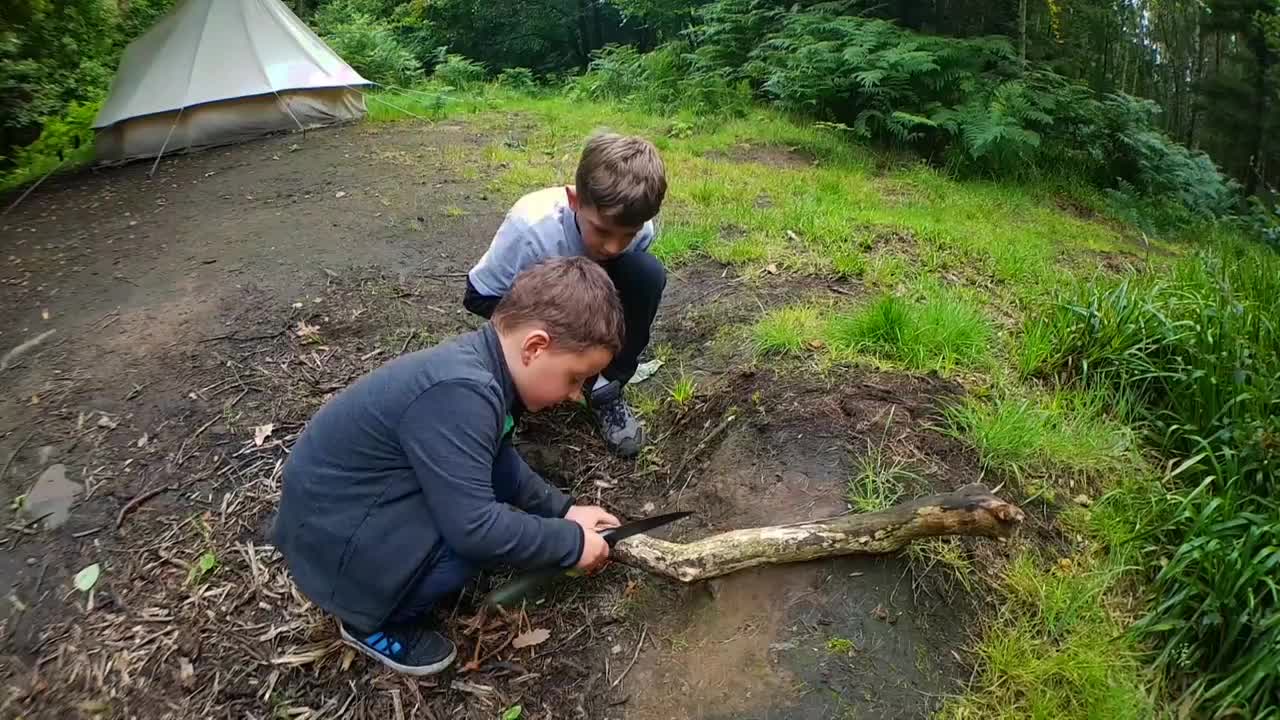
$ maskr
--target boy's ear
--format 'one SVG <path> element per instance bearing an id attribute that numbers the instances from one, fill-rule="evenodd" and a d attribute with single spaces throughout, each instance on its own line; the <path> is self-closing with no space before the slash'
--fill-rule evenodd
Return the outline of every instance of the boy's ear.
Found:
<path id="1" fill-rule="evenodd" d="M 568 203 L 571 210 L 577 212 L 580 208 L 579 197 L 575 187 L 571 185 L 567 185 L 565 189 Z"/>
<path id="2" fill-rule="evenodd" d="M 528 332 L 523 339 L 521 347 L 521 359 L 524 364 L 528 364 L 538 353 L 547 351 L 550 347 L 551 343 L 551 339 L 546 331 L 541 329 L 536 329 Z"/>

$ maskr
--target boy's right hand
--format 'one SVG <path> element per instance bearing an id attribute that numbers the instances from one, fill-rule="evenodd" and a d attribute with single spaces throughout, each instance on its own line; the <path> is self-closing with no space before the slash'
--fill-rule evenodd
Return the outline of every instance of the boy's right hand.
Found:
<path id="1" fill-rule="evenodd" d="M 597 570 L 605 564 L 609 556 L 610 549 L 608 544 L 600 534 L 591 529 L 583 528 L 584 541 L 582 554 L 574 568 L 590 573 Z"/>

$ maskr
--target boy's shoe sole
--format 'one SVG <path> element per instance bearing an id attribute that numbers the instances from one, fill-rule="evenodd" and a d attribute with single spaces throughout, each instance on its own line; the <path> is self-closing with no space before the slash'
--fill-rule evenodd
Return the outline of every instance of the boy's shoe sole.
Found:
<path id="1" fill-rule="evenodd" d="M 408 666 L 402 665 L 375 651 L 353 636 L 349 634 L 345 626 L 339 622 L 341 639 L 344 643 L 389 668 L 403 674 L 414 676 L 428 676 L 442 672 L 452 665 L 456 657 L 456 646 L 454 646 L 449 655 L 444 659 L 432 664 L 423 666 Z"/>

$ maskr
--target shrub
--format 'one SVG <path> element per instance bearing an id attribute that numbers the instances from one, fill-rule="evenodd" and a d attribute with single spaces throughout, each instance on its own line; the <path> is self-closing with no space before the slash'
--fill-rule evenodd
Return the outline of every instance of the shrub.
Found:
<path id="1" fill-rule="evenodd" d="M 644 55 L 631 46 L 609 46 L 596 52 L 588 72 L 574 83 L 570 91 L 575 96 L 619 101 L 659 113 L 687 112 L 703 117 L 723 117 L 743 115 L 751 103 L 750 90 L 744 82 L 731 80 L 731 73 L 724 69 L 699 69 L 682 44 L 669 44 Z"/>
<path id="2" fill-rule="evenodd" d="M 336 0 L 323 6 L 317 13 L 313 21 L 317 31 L 329 45 L 365 78 L 380 84 L 407 86 L 421 79 L 422 69 L 419 59 L 403 45 L 389 23 L 364 10 L 358 0 Z"/>
<path id="3" fill-rule="evenodd" d="M 513 90 L 526 93 L 534 91 L 537 87 L 537 82 L 533 73 L 530 69 L 521 67 L 503 69 L 497 77 L 498 84 Z"/>
<path id="4" fill-rule="evenodd" d="M 470 87 L 484 81 L 486 74 L 486 68 L 479 63 L 457 54 L 448 54 L 445 48 L 439 48 L 437 58 L 437 63 L 433 71 L 433 77 L 448 86 L 458 89 Z"/>
<path id="5" fill-rule="evenodd" d="M 12 158 L 13 169 L 0 177 L 0 189 L 16 187 L 38 179 L 61 166 L 73 167 L 92 160 L 95 134 L 91 125 L 101 106 L 101 101 L 71 103 L 62 115 L 45 119 L 40 136 L 31 144 L 18 150 Z"/>

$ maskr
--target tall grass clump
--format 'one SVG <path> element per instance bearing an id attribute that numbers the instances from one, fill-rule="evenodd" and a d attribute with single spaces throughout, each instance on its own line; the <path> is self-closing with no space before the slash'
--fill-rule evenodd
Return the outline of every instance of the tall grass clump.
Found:
<path id="1" fill-rule="evenodd" d="M 1169 277 L 1084 288 L 1073 302 L 1064 303 L 1040 331 L 1053 335 L 1054 348 L 1038 369 L 1072 381 L 1123 390 L 1138 402 L 1151 444 L 1169 457 L 1171 490 L 1164 500 L 1169 519 L 1147 537 L 1166 561 L 1154 576 L 1152 611 L 1135 626 L 1140 636 L 1154 643 L 1156 666 L 1169 674 L 1185 703 L 1204 716 L 1273 717 L 1280 702 L 1280 574 L 1280 509 L 1275 498 L 1280 441 L 1280 257 L 1263 247 L 1225 244 L 1178 264 Z"/>
<path id="2" fill-rule="evenodd" d="M 831 318 L 826 329 L 826 341 L 836 353 L 867 354 L 903 364 L 913 369 L 946 371 L 978 366 L 989 358 L 993 331 L 990 322 L 979 308 L 964 298 L 935 290 L 921 303 L 913 303 L 897 295 L 885 294 L 865 305 Z"/>

